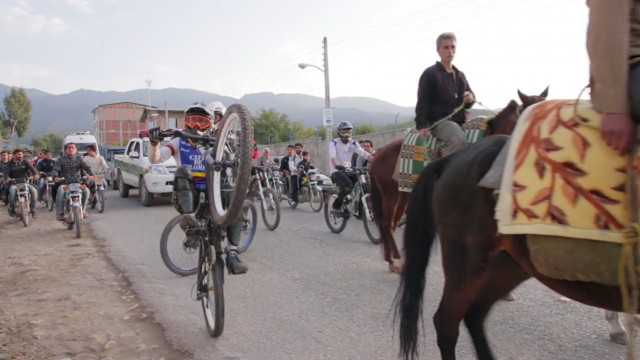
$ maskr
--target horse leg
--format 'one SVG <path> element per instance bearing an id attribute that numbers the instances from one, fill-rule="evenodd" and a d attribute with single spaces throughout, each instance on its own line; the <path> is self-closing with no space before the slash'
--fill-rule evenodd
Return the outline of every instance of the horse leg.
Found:
<path id="1" fill-rule="evenodd" d="M 390 270 L 399 274 L 401 273 L 404 267 L 404 257 L 400 253 L 397 246 L 394 235 L 397 225 L 404 214 L 406 210 L 408 199 L 408 193 L 401 192 L 397 192 L 398 199 L 394 207 L 393 216 L 391 224 L 391 239 L 390 244 L 391 254 L 393 261 L 393 271 L 390 265 Z"/>
<path id="2" fill-rule="evenodd" d="M 530 278 L 530 275 L 515 262 L 506 252 L 501 251 L 491 263 L 489 275 L 486 281 L 475 297 L 466 314 L 464 320 L 466 326 L 472 339 L 479 360 L 494 360 L 495 358 L 491 350 L 487 340 L 484 328 L 484 322 L 494 303 L 508 294 L 520 284 Z"/>
<path id="3" fill-rule="evenodd" d="M 400 273 L 401 269 L 396 263 L 396 259 L 400 258 L 394 236 L 395 224 L 394 218 L 398 200 L 398 191 L 394 192 L 390 190 L 390 193 L 385 193 L 382 202 L 382 215 L 378 223 L 384 249 L 384 258 L 388 265 L 390 272 Z"/>

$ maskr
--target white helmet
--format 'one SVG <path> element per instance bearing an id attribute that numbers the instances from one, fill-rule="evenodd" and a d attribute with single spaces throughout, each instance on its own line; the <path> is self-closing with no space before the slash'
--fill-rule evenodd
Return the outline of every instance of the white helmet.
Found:
<path id="1" fill-rule="evenodd" d="M 219 113 L 223 117 L 226 112 L 226 107 L 220 102 L 216 101 L 209 104 L 209 111 L 215 115 L 215 113 Z"/>

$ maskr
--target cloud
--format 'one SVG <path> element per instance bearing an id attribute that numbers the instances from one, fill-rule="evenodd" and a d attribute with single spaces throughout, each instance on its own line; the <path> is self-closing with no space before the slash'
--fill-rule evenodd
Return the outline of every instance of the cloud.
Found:
<path id="1" fill-rule="evenodd" d="M 62 19 L 32 12 L 29 3 L 25 0 L 18 0 L 16 6 L 0 6 L 0 33 L 5 34 L 26 34 L 28 35 L 39 34 L 43 32 L 56 33 L 64 32 L 69 29 L 69 25 Z"/>
<path id="2" fill-rule="evenodd" d="M 88 13 L 95 13 L 95 11 L 91 6 L 91 4 L 89 0 L 65 0 L 66 3 L 78 9 L 83 12 Z"/>
<path id="3" fill-rule="evenodd" d="M 20 63 L 0 63 L 0 74 L 2 74 L 0 82 L 7 84 L 13 84 L 13 85 L 33 87 L 37 86 L 40 81 L 53 78 L 58 79 L 63 77 L 61 74 L 56 72 L 47 66 L 38 64 Z"/>

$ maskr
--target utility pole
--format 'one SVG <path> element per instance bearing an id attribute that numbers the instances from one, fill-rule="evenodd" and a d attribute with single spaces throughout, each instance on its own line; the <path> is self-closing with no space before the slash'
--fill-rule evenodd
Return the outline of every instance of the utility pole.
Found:
<path id="1" fill-rule="evenodd" d="M 167 124 L 159 125 L 158 126 L 162 127 L 166 125 L 166 129 L 167 128 L 169 127 L 168 122 L 168 114 L 167 101 L 164 102 L 165 108 L 165 123 Z"/>
<path id="2" fill-rule="evenodd" d="M 148 88 L 148 100 L 147 119 L 147 125 L 149 120 L 149 115 L 151 104 L 151 88 L 152 80 L 150 79 L 150 75 L 148 72 L 148 79 L 144 81 L 147 84 Z"/>
<path id="3" fill-rule="evenodd" d="M 328 117 L 329 121 L 326 121 L 326 133 L 327 151 L 329 150 L 332 138 L 332 128 L 333 120 L 332 111 L 330 103 L 330 93 L 329 76 L 328 53 L 327 39 L 326 37 L 323 38 L 324 62 L 325 89 L 325 107 L 323 117 Z M 327 170 L 330 174 L 331 160 L 332 159 L 328 159 L 329 164 Z M 328 157 L 329 152 L 327 154 Z"/>

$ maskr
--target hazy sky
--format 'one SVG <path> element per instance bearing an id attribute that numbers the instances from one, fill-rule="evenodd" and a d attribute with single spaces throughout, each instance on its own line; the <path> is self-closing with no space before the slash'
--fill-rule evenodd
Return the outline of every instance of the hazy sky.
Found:
<path id="1" fill-rule="evenodd" d="M 478 99 L 491 108 L 504 107 L 510 99 L 517 99 L 517 88 L 526 93 L 539 93 L 550 84 L 550 98 L 575 98 L 588 81 L 588 60 L 585 43 L 588 9 L 584 0 L 307 0 L 234 0 L 0 0 L 0 43 L 3 47 L 0 62 L 0 83 L 39 89 L 56 94 L 67 93 L 81 88 L 104 91 L 113 90 L 122 91 L 143 88 L 149 71 L 154 88 L 191 88 L 237 97 L 254 92 L 299 93 L 324 96 L 323 74 L 315 68 L 298 69 L 299 61 L 322 65 L 322 37 L 328 37 L 331 96 L 370 96 L 405 106 L 415 106 L 418 79 L 424 69 L 436 62 L 435 39 L 441 32 L 452 31 L 458 35 L 458 51 L 454 62 L 466 75 Z"/>

